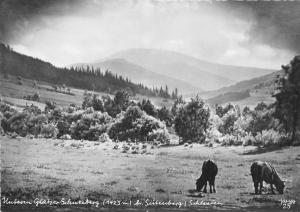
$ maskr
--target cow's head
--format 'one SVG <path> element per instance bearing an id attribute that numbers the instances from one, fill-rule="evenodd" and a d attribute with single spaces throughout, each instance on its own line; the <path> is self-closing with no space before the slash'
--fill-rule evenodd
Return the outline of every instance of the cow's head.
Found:
<path id="1" fill-rule="evenodd" d="M 198 178 L 196 182 L 196 189 L 199 193 L 201 191 L 205 183 L 203 179 L 204 178 Z"/>
<path id="2" fill-rule="evenodd" d="M 276 186 L 277 191 L 281 194 L 283 194 L 284 188 L 285 186 L 283 181 L 278 181 L 280 182 L 277 182 L 275 186 Z"/>

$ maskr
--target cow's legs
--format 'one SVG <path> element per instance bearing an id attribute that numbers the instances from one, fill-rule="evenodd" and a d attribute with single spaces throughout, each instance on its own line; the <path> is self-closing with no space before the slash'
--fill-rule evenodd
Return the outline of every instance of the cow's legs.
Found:
<path id="1" fill-rule="evenodd" d="M 274 193 L 272 182 L 271 185 L 271 190 L 272 194 L 275 194 L 275 191 Z"/>
<path id="2" fill-rule="evenodd" d="M 209 181 L 210 187 L 210 193 L 211 193 L 215 192 L 213 193 L 217 192 L 215 190 L 214 182 L 214 178 Z"/>
<path id="3" fill-rule="evenodd" d="M 255 194 L 258 194 L 258 186 L 259 182 L 255 181 L 254 182 Z"/>
<path id="4" fill-rule="evenodd" d="M 262 194 L 263 181 L 261 179 L 260 184 L 260 194 Z"/>
<path id="5" fill-rule="evenodd" d="M 204 185 L 204 188 L 203 192 L 206 193 L 207 193 L 207 180 Z"/>
<path id="6" fill-rule="evenodd" d="M 213 187 L 213 192 L 216 193 L 215 186 L 215 176 L 212 181 Z"/>

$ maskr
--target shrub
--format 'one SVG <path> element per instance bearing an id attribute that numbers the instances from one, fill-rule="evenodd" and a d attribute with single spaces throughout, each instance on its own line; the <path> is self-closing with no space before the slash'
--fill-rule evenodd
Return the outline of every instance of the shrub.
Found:
<path id="1" fill-rule="evenodd" d="M 42 125 L 47 123 L 48 121 L 47 116 L 43 114 L 38 114 L 40 115 L 31 115 L 26 123 L 26 124 L 28 128 L 28 132 L 31 134 L 36 136 L 41 133 Z"/>
<path id="2" fill-rule="evenodd" d="M 50 101 L 46 101 L 45 104 L 45 111 L 50 111 L 55 109 L 56 107 L 56 103 L 52 101 L 52 102 Z"/>
<path id="3" fill-rule="evenodd" d="M 9 124 L 7 119 L 6 119 L 4 115 L 3 116 L 1 120 L 1 128 L 3 129 L 4 133 L 11 131 L 10 130 L 10 124 Z"/>
<path id="4" fill-rule="evenodd" d="M 223 114 L 222 119 L 223 124 L 219 126 L 219 131 L 224 134 L 232 134 L 234 131 L 234 125 L 238 118 L 236 114 L 235 110 L 229 110 L 227 113 Z"/>
<path id="5" fill-rule="evenodd" d="M 205 141 L 206 132 L 209 126 L 209 118 L 210 114 L 209 110 L 210 109 L 205 106 L 204 101 L 197 96 L 194 100 L 192 97 L 191 102 L 190 102 L 185 105 L 185 106 L 180 108 L 175 118 L 175 130 L 178 135 L 183 138 L 184 141 L 201 142 Z"/>
<path id="6" fill-rule="evenodd" d="M 99 111 L 103 112 L 104 110 L 104 105 L 102 100 L 98 95 L 94 94 L 93 96 L 92 103 L 92 107 L 93 107 L 95 111 Z"/>
<path id="7" fill-rule="evenodd" d="M 68 134 L 63 134 L 65 135 L 60 136 L 60 139 L 66 140 L 70 140 L 71 138 L 72 137 Z"/>
<path id="8" fill-rule="evenodd" d="M 146 112 L 146 114 L 151 115 L 149 116 L 157 117 L 157 111 L 155 107 L 148 98 L 148 100 L 143 99 L 142 102 L 139 102 L 138 105 L 141 109 L 142 110 Z"/>
<path id="9" fill-rule="evenodd" d="M 17 111 L 9 106 L 9 105 L 2 102 L 0 102 L 0 113 L 1 111 L 4 115 L 6 112 L 10 112 L 14 113 Z M 8 118 L 7 116 L 6 118 Z"/>
<path id="10" fill-rule="evenodd" d="M 167 145 L 170 141 L 169 133 L 168 132 L 166 128 L 159 128 L 161 129 L 156 129 L 149 133 L 147 139 L 147 140 L 152 141 L 159 141 L 163 143 L 167 143 Z"/>
<path id="11" fill-rule="evenodd" d="M 103 97 L 104 107 L 104 109 L 110 116 L 115 117 L 122 111 L 125 111 L 130 105 L 129 97 L 129 93 L 125 90 L 120 90 L 122 91 L 117 91 L 113 100 L 108 96 Z"/>
<path id="12" fill-rule="evenodd" d="M 38 93 L 34 93 L 36 94 L 33 94 L 31 100 L 34 101 L 40 101 L 40 95 Z"/>
<path id="13" fill-rule="evenodd" d="M 40 100 L 40 95 L 38 93 L 34 93 L 36 94 L 24 96 L 23 99 L 30 100 L 31 101 L 35 101 L 39 102 Z"/>
<path id="14" fill-rule="evenodd" d="M 70 134 L 70 127 L 71 125 L 66 121 L 62 119 L 57 122 L 58 134 L 57 136 L 60 137 L 63 135 L 68 134 Z"/>
<path id="15" fill-rule="evenodd" d="M 229 146 L 230 145 L 234 145 L 236 142 L 236 137 L 232 135 L 227 134 L 225 135 L 224 136 L 220 138 L 221 145 Z"/>
<path id="16" fill-rule="evenodd" d="M 179 96 L 174 102 L 171 108 L 171 112 L 172 116 L 174 116 L 175 117 L 178 113 L 180 109 L 181 108 L 185 105 L 185 101 L 183 100 L 182 96 Z"/>
<path id="17" fill-rule="evenodd" d="M 107 142 L 111 142 L 111 140 L 108 135 L 107 133 L 104 133 L 100 135 L 98 141 L 102 143 Z"/>
<path id="18" fill-rule="evenodd" d="M 28 129 L 27 125 L 26 124 L 29 117 L 29 114 L 24 112 L 17 112 L 17 113 L 8 119 L 7 124 L 9 125 L 9 129 L 8 130 L 12 132 L 16 132 L 19 135 L 25 137 L 27 135 Z"/>
<path id="19" fill-rule="evenodd" d="M 258 133 L 255 137 L 255 141 L 254 145 L 259 146 L 267 147 L 276 146 L 280 146 L 287 145 L 289 140 L 287 135 L 279 133 L 279 132 L 272 129 L 268 130 L 263 130 L 262 133 Z"/>
<path id="20" fill-rule="evenodd" d="M 29 106 L 27 105 L 23 110 L 23 112 L 28 113 L 32 114 L 30 115 L 36 115 L 34 116 L 39 115 L 43 112 L 38 108 L 38 107 L 32 104 Z"/>
<path id="21" fill-rule="evenodd" d="M 46 124 L 42 125 L 41 131 L 41 135 L 46 138 L 56 138 L 58 133 L 58 130 L 56 126 L 52 123 L 48 124 Z"/>
<path id="22" fill-rule="evenodd" d="M 258 104 L 255 110 L 251 112 L 248 116 L 250 116 L 248 123 L 248 128 L 247 126 L 246 131 L 250 132 L 254 135 L 257 135 L 258 133 L 262 133 L 263 130 L 268 130 L 277 128 L 278 122 L 274 117 L 274 110 L 273 108 L 267 109 L 264 103 L 260 103 L 262 104 Z"/>
<path id="23" fill-rule="evenodd" d="M 137 106 L 130 106 L 125 113 L 122 113 L 117 117 L 115 121 L 111 126 L 108 131 L 109 137 L 116 141 L 116 140 L 131 142 L 133 141 L 148 142 L 158 141 L 162 143 L 169 143 L 169 135 L 164 124 L 158 120 L 153 117 L 148 115 L 144 112 Z"/>
<path id="24" fill-rule="evenodd" d="M 83 113 L 81 119 L 77 120 L 77 121 L 72 123 L 70 129 L 71 134 L 72 138 L 77 139 L 83 139 L 95 141 L 98 140 L 100 135 L 106 132 L 110 122 L 111 122 L 111 118 L 107 113 L 95 112 L 94 113 L 84 114 Z"/>
<path id="25" fill-rule="evenodd" d="M 84 97 L 83 97 L 84 99 L 82 104 L 82 108 L 85 109 L 89 107 L 92 107 L 94 110 L 103 112 L 104 110 L 104 105 L 102 99 L 98 96 L 100 95 L 89 93 L 84 93 Z"/>
<path id="26" fill-rule="evenodd" d="M 249 133 L 246 134 L 246 135 L 240 138 L 242 142 L 243 146 L 253 145 L 255 142 L 255 137 L 254 137 Z"/>
<path id="27" fill-rule="evenodd" d="M 165 122 L 166 126 L 170 127 L 172 126 L 173 118 L 172 114 L 171 114 L 170 110 L 168 110 L 164 105 L 162 108 L 158 109 L 157 114 L 157 115 L 160 120 Z"/>
<path id="28" fill-rule="evenodd" d="M 235 109 L 233 108 L 235 107 L 231 104 L 229 104 L 224 107 L 224 108 L 220 105 L 216 105 L 215 108 L 216 115 L 217 115 L 221 118 L 227 113 L 231 110 Z"/>
<path id="29" fill-rule="evenodd" d="M 219 143 L 220 141 L 220 137 L 221 139 L 222 135 L 218 130 L 216 127 L 212 127 L 207 131 L 206 136 L 206 142 L 212 142 Z"/>
<path id="30" fill-rule="evenodd" d="M 54 121 L 53 122 L 58 120 L 62 118 L 63 117 L 62 114 L 62 108 L 58 107 L 55 107 L 53 111 L 52 109 L 49 114 L 49 117 L 48 117 L 50 121 Z"/>
<path id="31" fill-rule="evenodd" d="M 78 110 L 76 111 L 75 111 L 71 113 L 64 113 L 61 115 L 62 119 L 67 121 L 70 125 L 73 122 L 75 122 L 81 119 L 84 113 L 85 115 L 86 111 L 84 110 Z"/>

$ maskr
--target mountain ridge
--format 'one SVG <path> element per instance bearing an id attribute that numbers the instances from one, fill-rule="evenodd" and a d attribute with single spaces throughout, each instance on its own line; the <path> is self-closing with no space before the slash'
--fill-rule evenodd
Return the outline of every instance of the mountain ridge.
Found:
<path id="1" fill-rule="evenodd" d="M 170 90 L 174 90 L 176 87 L 180 91 L 185 90 L 188 92 L 199 92 L 203 90 L 198 87 L 193 86 L 186 82 L 170 77 L 148 70 L 141 66 L 129 62 L 125 59 L 121 58 L 113 58 L 106 60 L 102 60 L 102 62 L 94 63 L 87 63 L 75 64 L 73 65 L 78 67 L 85 66 L 92 66 L 95 68 L 99 68 L 102 70 L 108 70 L 113 73 L 120 75 L 124 77 L 128 77 L 132 81 L 136 83 L 141 83 L 149 87 L 156 87 L 158 88 L 162 86 L 163 88 L 167 85 Z"/>
<path id="2" fill-rule="evenodd" d="M 231 85 L 239 81 L 245 80 L 271 73 L 276 70 L 270 69 L 266 69 L 251 67 L 246 67 L 227 65 L 209 62 L 181 53 L 173 51 L 153 49 L 140 49 L 137 48 L 133 49 L 128 49 L 117 52 L 103 59 L 122 58 L 130 62 L 143 67 L 154 72 L 185 81 L 196 87 L 200 87 L 203 90 L 215 90 L 222 87 Z M 104 60 L 102 59 L 97 61 L 100 62 Z"/>

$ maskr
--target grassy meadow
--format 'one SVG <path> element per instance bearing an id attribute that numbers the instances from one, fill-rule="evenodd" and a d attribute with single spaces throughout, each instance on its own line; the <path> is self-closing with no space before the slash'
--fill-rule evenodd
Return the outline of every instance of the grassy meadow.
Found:
<path id="1" fill-rule="evenodd" d="M 253 207 L 281 209 L 280 199 L 294 199 L 298 204 L 292 208 L 298 207 L 300 194 L 299 183 L 300 147 L 291 147 L 270 152 L 261 153 L 255 152 L 254 147 L 244 147 L 240 146 L 226 147 L 220 146 L 208 147 L 204 145 L 197 144 L 163 147 L 157 147 L 145 146 L 145 154 L 135 154 L 131 152 L 122 153 L 122 143 L 102 143 L 85 141 L 46 139 L 10 138 L 2 135 L 1 139 L 1 182 L 2 194 L 8 197 L 21 199 L 25 197 L 29 199 L 40 198 L 59 199 L 64 198 L 102 200 L 106 199 L 133 200 L 157 199 L 163 201 L 188 201 L 192 200 L 215 201 L 222 203 L 217 209 L 239 209 Z M 268 185 L 264 184 L 263 195 L 254 195 L 254 190 L 250 173 L 250 164 L 256 160 L 262 160 L 271 162 L 285 182 L 286 188 L 283 195 L 272 195 Z M 212 194 L 195 193 L 195 181 L 201 174 L 202 162 L 209 158 L 215 160 L 220 170 L 216 178 L 216 187 L 217 193 Z M 204 206 L 195 208 L 202 210 Z M 138 146 L 138 143 L 131 146 Z"/>
<path id="2" fill-rule="evenodd" d="M 5 102 L 18 108 L 23 108 L 27 105 L 31 105 L 32 104 L 39 107 L 40 109 L 44 109 L 46 101 L 53 101 L 57 103 L 57 105 L 63 106 L 67 106 L 73 104 L 81 106 L 83 98 L 84 90 L 74 88 L 70 88 L 72 95 L 67 94 L 54 91 L 51 84 L 44 82 L 38 82 L 36 87 L 33 86 L 35 80 L 26 79 L 22 79 L 22 85 L 19 85 L 17 77 L 13 76 L 9 76 L 9 79 L 5 79 L 1 73 L 0 75 L 0 94 Z M 173 100 L 167 99 L 160 97 L 149 97 L 138 94 L 131 99 L 135 101 L 140 101 L 144 98 L 145 99 L 150 99 L 153 104 L 158 107 L 167 106 L 165 107 L 170 108 L 173 103 Z M 28 100 L 24 100 L 23 97 L 27 95 L 32 95 L 36 93 L 40 94 L 40 102 L 37 102 Z M 94 93 L 101 95 L 111 95 L 106 93 L 98 92 Z"/>

